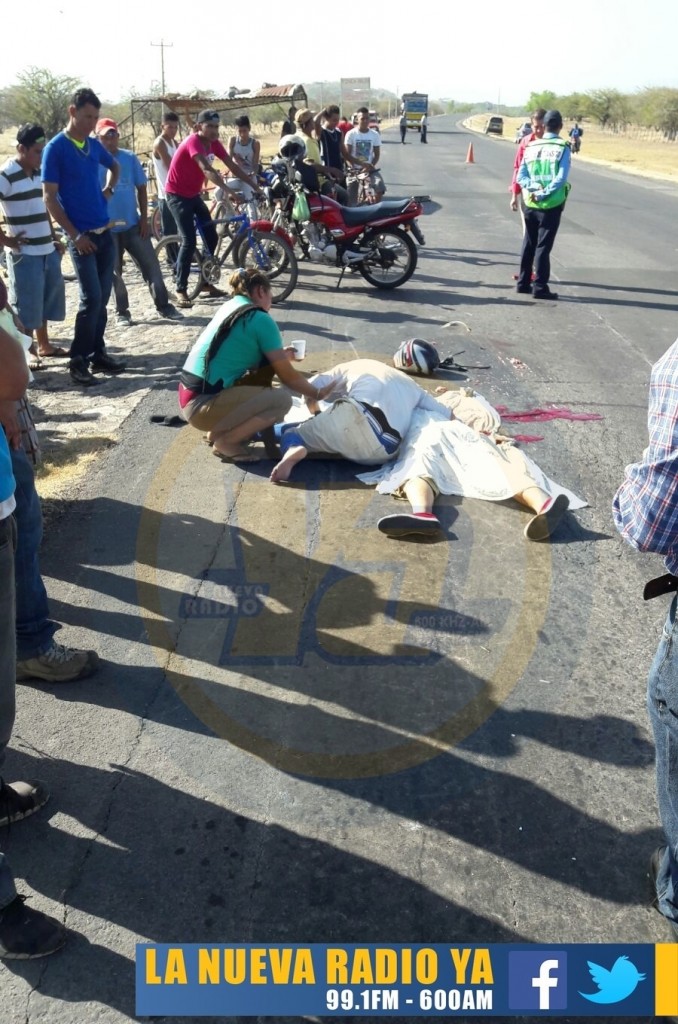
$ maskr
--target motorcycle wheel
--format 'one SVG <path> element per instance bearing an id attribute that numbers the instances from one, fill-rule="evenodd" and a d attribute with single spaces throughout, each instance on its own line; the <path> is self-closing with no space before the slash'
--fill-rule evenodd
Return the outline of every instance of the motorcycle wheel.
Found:
<path id="1" fill-rule="evenodd" d="M 265 272 L 271 284 L 273 303 L 283 302 L 295 288 L 298 276 L 298 266 L 296 257 L 290 245 L 279 234 L 266 232 L 254 231 L 250 236 L 244 237 L 234 254 L 234 259 L 237 265 L 246 269 L 255 268 Z"/>
<path id="2" fill-rule="evenodd" d="M 411 277 L 417 265 L 417 252 L 415 244 L 406 232 L 398 228 L 389 228 L 368 232 L 361 245 L 361 250 L 367 252 L 364 261 L 356 264 L 357 270 L 372 286 L 383 289 L 393 289 L 402 285 Z"/>

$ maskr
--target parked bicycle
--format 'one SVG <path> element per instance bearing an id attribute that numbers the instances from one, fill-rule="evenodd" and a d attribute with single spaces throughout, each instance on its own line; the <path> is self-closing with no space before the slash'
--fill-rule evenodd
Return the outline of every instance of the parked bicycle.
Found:
<path id="1" fill-rule="evenodd" d="M 273 303 L 282 302 L 290 295 L 297 283 L 298 273 L 297 259 L 288 241 L 278 233 L 255 229 L 246 212 L 212 220 L 217 227 L 218 242 L 214 252 L 210 254 L 201 224 L 196 220 L 198 241 L 193 257 L 187 290 L 190 299 L 194 299 L 204 287 L 218 287 L 222 272 L 228 259 L 232 257 L 234 265 L 246 268 L 256 268 L 266 273 L 271 283 Z M 171 291 L 175 289 L 178 252 L 181 245 L 181 238 L 178 234 L 163 237 L 156 247 L 156 255 Z"/>

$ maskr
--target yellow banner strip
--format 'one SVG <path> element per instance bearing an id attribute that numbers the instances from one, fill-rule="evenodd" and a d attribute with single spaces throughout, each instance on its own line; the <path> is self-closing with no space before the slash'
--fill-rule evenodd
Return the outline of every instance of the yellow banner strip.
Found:
<path id="1" fill-rule="evenodd" d="M 655 949 L 655 1016 L 678 1016 L 678 943 L 670 944 L 656 944 Z"/>

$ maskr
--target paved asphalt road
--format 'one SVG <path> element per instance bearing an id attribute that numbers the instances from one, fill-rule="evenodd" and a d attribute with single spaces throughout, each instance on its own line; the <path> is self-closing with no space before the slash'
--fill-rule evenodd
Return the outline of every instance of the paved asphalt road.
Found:
<path id="1" fill-rule="evenodd" d="M 340 463 L 308 462 L 290 487 L 272 487 L 258 465 L 246 472 L 219 464 L 195 432 L 149 426 L 149 413 L 173 411 L 173 383 L 161 384 L 138 408 L 73 505 L 65 506 L 45 545 L 44 568 L 56 616 L 69 626 L 69 639 L 98 648 L 106 664 L 94 679 L 58 688 L 22 686 L 8 777 L 44 777 L 54 794 L 46 811 L 12 829 L 6 843 L 13 867 L 35 893 L 35 904 L 63 916 L 75 933 L 66 950 L 48 961 L 5 965 L 0 976 L 3 1021 L 118 1022 L 134 1018 L 134 941 L 651 942 L 667 939 L 661 919 L 648 907 L 646 864 L 659 835 L 654 796 L 651 744 L 644 706 L 645 678 L 665 610 L 663 601 L 642 605 L 642 582 L 662 570 L 657 560 L 628 551 L 614 532 L 609 505 L 626 463 L 643 451 L 649 366 L 675 338 L 676 187 L 575 164 L 572 189 L 553 257 L 558 304 L 538 303 L 512 290 L 521 230 L 507 191 L 514 151 L 511 143 L 467 135 L 448 117 L 432 121 L 428 147 L 385 134 L 382 165 L 391 195 L 430 191 L 441 208 L 421 222 L 428 240 L 411 283 L 393 293 L 378 293 L 356 276 L 335 291 L 336 272 L 303 270 L 292 302 L 275 312 L 287 339 L 307 338 L 309 370 L 360 354 L 389 355 L 402 339 L 423 336 L 471 366 L 469 380 L 492 402 L 520 411 L 548 402 L 602 415 L 601 422 L 557 421 L 517 428 L 545 437 L 528 449 L 548 473 L 584 497 L 591 506 L 571 516 L 552 545 L 529 545 L 521 535 L 527 514 L 515 505 L 444 499 L 439 508 L 449 538 L 433 545 L 387 541 L 374 527 L 394 502 L 361 486 Z M 476 163 L 464 162 L 472 138 Z"/>

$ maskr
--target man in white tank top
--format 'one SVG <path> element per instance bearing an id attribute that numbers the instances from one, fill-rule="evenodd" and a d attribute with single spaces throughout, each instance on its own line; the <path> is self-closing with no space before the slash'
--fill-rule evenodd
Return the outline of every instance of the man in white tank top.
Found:
<path id="1" fill-rule="evenodd" d="M 251 136 L 251 124 L 247 115 L 243 115 L 235 119 L 237 134 L 229 139 L 228 147 L 229 153 L 238 166 L 251 175 L 256 176 L 258 172 L 260 157 L 260 142 Z M 253 203 L 254 191 L 250 186 L 236 178 L 228 179 L 228 186 L 243 194 L 247 203 Z M 248 208 L 248 213 L 252 219 L 257 219 L 258 213 L 255 205 L 253 209 Z"/>
<path id="2" fill-rule="evenodd" d="M 162 231 L 163 235 L 177 234 L 177 228 L 174 219 L 165 199 L 165 184 L 171 160 L 178 147 L 175 141 L 179 125 L 179 116 L 170 110 L 163 115 L 161 133 L 155 140 L 153 147 L 153 161 L 155 169 L 159 206 L 161 214 Z"/>

